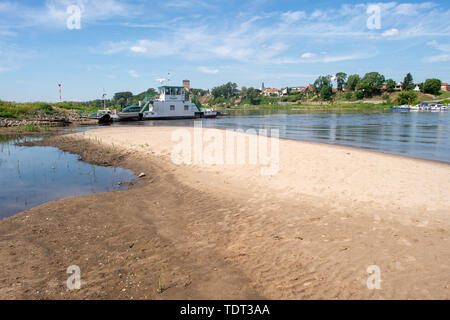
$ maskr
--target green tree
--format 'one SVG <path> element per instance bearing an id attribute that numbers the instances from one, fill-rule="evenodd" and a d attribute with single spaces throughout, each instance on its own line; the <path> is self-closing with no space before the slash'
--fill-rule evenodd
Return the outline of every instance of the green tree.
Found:
<path id="1" fill-rule="evenodd" d="M 250 87 L 246 89 L 246 90 L 241 103 L 244 104 L 246 104 L 257 105 L 261 103 L 261 97 L 260 92 L 259 90 L 252 87 Z"/>
<path id="2" fill-rule="evenodd" d="M 388 79 L 386 82 L 386 91 L 391 92 L 393 92 L 395 90 L 396 82 L 392 79 Z"/>
<path id="3" fill-rule="evenodd" d="M 331 99 L 333 94 L 331 86 L 322 86 L 320 90 L 320 96 L 322 100 L 329 100 Z"/>
<path id="4" fill-rule="evenodd" d="M 354 74 L 349 76 L 348 77 L 345 86 L 346 89 L 350 91 L 355 91 L 358 83 L 359 83 L 360 79 L 360 76 L 356 74 Z"/>
<path id="5" fill-rule="evenodd" d="M 408 73 L 405 77 L 403 81 L 402 88 L 402 90 L 410 90 L 414 89 L 413 77 L 412 77 L 411 73 Z"/>
<path id="6" fill-rule="evenodd" d="M 333 78 L 329 75 L 325 76 L 319 76 L 315 81 L 313 85 L 313 89 L 315 94 L 321 96 L 319 97 L 323 100 L 330 100 L 332 96 L 333 92 L 332 91 L 332 83 L 331 78 Z"/>
<path id="7" fill-rule="evenodd" d="M 418 94 L 415 92 L 411 90 L 407 91 L 404 91 L 400 93 L 397 99 L 397 104 L 401 105 L 412 104 L 416 104 L 417 101 L 415 100 L 418 98 Z"/>
<path id="8" fill-rule="evenodd" d="M 380 74 L 377 72 L 370 72 L 365 74 L 358 84 L 359 89 L 363 90 L 365 96 L 370 97 L 375 94 L 379 94 L 381 91 L 381 86 L 384 84 L 385 80 L 384 76 Z"/>
<path id="9" fill-rule="evenodd" d="M 236 83 L 229 82 L 225 84 L 217 87 L 214 87 L 211 92 L 211 93 L 214 97 L 215 98 L 222 98 L 226 99 L 237 96 L 238 92 Z"/>
<path id="10" fill-rule="evenodd" d="M 427 93 L 435 95 L 439 94 L 441 87 L 441 80 L 433 78 L 431 79 L 427 79 L 424 84 L 423 86 L 423 90 L 426 94 Z"/>
<path id="11" fill-rule="evenodd" d="M 127 91 L 128 92 L 119 92 L 114 94 L 113 98 L 114 102 L 122 107 L 124 107 L 127 103 L 128 99 L 132 98 L 133 96 L 133 94 L 132 93 Z"/>
<path id="12" fill-rule="evenodd" d="M 331 76 L 329 75 L 325 76 L 319 76 L 315 81 L 313 85 L 313 90 L 315 94 L 320 95 L 321 91 L 324 86 L 332 88 Z"/>
<path id="13" fill-rule="evenodd" d="M 358 91 L 355 91 L 355 98 L 358 100 L 360 100 L 364 98 L 364 91 L 360 90 L 356 90 Z"/>
<path id="14" fill-rule="evenodd" d="M 340 73 L 336 73 L 335 77 L 336 77 L 337 86 L 337 90 L 340 92 L 342 92 L 347 78 L 347 74 L 343 72 L 338 72 Z"/>
<path id="15" fill-rule="evenodd" d="M 240 96 L 243 97 L 245 96 L 247 91 L 247 87 L 243 86 L 242 85 L 240 92 Z"/>

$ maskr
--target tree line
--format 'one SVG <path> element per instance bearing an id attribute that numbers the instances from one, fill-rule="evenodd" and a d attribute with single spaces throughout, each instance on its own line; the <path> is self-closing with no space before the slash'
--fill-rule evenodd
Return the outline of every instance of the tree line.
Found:
<path id="1" fill-rule="evenodd" d="M 392 78 L 387 79 L 381 74 L 377 72 L 370 72 L 361 77 L 359 74 L 352 74 L 348 75 L 344 72 L 339 72 L 334 75 L 319 76 L 314 82 L 312 86 L 314 95 L 322 100 L 327 101 L 332 100 L 336 94 L 333 90 L 333 84 L 336 83 L 336 91 L 348 96 L 349 100 L 353 97 L 358 100 L 380 94 L 384 91 L 390 93 L 396 90 L 396 83 Z M 197 102 L 199 97 L 211 94 L 212 98 L 211 104 L 229 103 L 239 99 L 241 104 L 257 105 L 261 104 L 276 103 L 277 97 L 271 96 L 264 96 L 258 88 L 242 86 L 239 90 L 236 82 L 228 82 L 210 90 L 198 89 L 190 89 L 189 96 Z M 77 104 L 88 106 L 95 106 L 96 108 L 111 107 L 117 106 L 122 108 L 129 105 L 137 104 L 142 101 L 149 95 L 158 95 L 157 91 L 153 87 L 136 95 L 129 91 L 119 92 L 115 93 L 112 99 L 108 99 L 104 100 L 100 99 L 79 103 Z M 408 73 L 403 80 L 401 89 L 404 91 L 399 98 L 404 101 L 414 100 L 418 96 L 412 91 L 415 87 L 412 75 Z M 439 94 L 441 87 L 441 80 L 432 78 L 418 84 L 421 92 L 433 94 Z M 304 98 L 305 94 L 301 92 L 290 93 L 290 89 L 286 87 L 287 95 L 281 98 L 281 101 L 297 101 Z"/>
<path id="2" fill-rule="evenodd" d="M 335 75 L 319 76 L 315 81 L 313 85 L 314 93 L 323 100 L 330 100 L 333 96 L 333 80 L 335 80 L 337 84 L 337 91 L 341 92 L 345 91 L 354 93 L 354 94 L 357 99 L 361 99 L 365 97 L 371 97 L 380 94 L 384 91 L 389 92 L 395 91 L 396 83 L 393 79 L 387 79 L 381 74 L 377 72 L 370 72 L 361 77 L 357 74 L 348 75 L 344 72 L 340 72 Z M 432 94 L 439 94 L 441 87 L 441 80 L 432 78 L 433 79 L 428 79 L 423 83 L 418 84 L 421 92 Z M 412 91 L 415 87 L 412 75 L 409 72 L 404 78 L 401 88 L 404 91 Z"/>

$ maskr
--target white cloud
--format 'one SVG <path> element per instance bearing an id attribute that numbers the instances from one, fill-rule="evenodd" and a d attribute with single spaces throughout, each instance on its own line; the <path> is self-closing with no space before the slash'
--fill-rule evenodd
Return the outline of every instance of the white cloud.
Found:
<path id="1" fill-rule="evenodd" d="M 367 58 L 367 55 L 359 54 L 353 54 L 353 55 L 333 56 L 327 56 L 319 60 L 319 62 L 330 63 L 335 62 L 346 61 L 357 60 Z"/>
<path id="2" fill-rule="evenodd" d="M 407 16 L 418 15 L 424 9 L 428 9 L 432 8 L 436 6 L 434 3 L 429 2 L 425 2 L 423 3 L 416 3 L 418 4 L 406 3 L 400 4 L 394 8 L 393 12 L 397 15 L 403 15 Z"/>
<path id="3" fill-rule="evenodd" d="M 290 23 L 300 20 L 302 18 L 306 17 L 306 13 L 303 11 L 287 11 L 289 12 L 282 13 L 282 18 L 285 22 Z"/>
<path id="4" fill-rule="evenodd" d="M 145 53 L 147 52 L 147 48 L 139 46 L 133 46 L 129 49 L 133 52 L 138 53 Z"/>
<path id="5" fill-rule="evenodd" d="M 302 59 L 288 58 L 284 57 L 279 59 L 275 59 L 274 63 L 279 64 L 287 64 L 310 63 L 332 63 L 336 62 L 356 60 L 365 59 L 372 56 L 368 54 L 360 53 L 361 54 L 342 55 L 338 55 L 334 56 L 328 55 L 312 58 L 300 58 Z"/>
<path id="6" fill-rule="evenodd" d="M 242 14 L 227 18 L 221 23 L 217 23 L 217 18 L 191 21 L 187 19 L 168 25 L 166 30 L 152 33 L 152 38 L 112 43 L 105 48 L 105 53 L 115 53 L 119 52 L 138 53 L 149 57 L 168 56 L 172 55 L 185 60 L 196 61 L 223 59 L 249 63 L 287 63 L 298 62 L 305 63 L 346 61 L 368 57 L 367 52 L 373 52 L 376 47 L 376 42 L 368 42 L 367 39 L 382 40 L 398 40 L 429 35 L 448 35 L 450 31 L 448 23 L 434 23 L 438 21 L 450 21 L 450 11 L 429 9 L 429 4 L 418 5 L 413 7 L 420 15 L 415 17 L 398 13 L 412 12 L 410 7 L 400 7 L 396 2 L 380 3 L 382 10 L 382 27 L 386 30 L 382 33 L 366 28 L 366 4 L 345 5 L 337 9 L 316 10 L 312 12 L 294 11 L 263 13 L 256 15 Z M 367 48 L 356 53 L 337 55 L 333 55 L 305 52 L 299 57 L 293 57 L 288 49 L 301 42 L 305 45 L 312 42 L 332 46 L 337 43 L 354 48 L 357 41 L 367 41 Z M 184 0 L 168 3 L 171 7 L 189 5 Z M 152 21 L 156 26 L 162 22 Z M 326 48 L 318 48 L 319 53 Z"/>
<path id="7" fill-rule="evenodd" d="M 316 54 L 307 52 L 308 53 L 304 53 L 300 56 L 303 58 L 312 58 L 316 56 Z"/>
<path id="8" fill-rule="evenodd" d="M 4 24 L 9 23 L 10 27 L 18 28 L 19 27 L 28 27 L 37 26 L 57 28 L 66 28 L 67 18 L 71 15 L 67 13 L 67 8 L 71 5 L 75 5 L 79 7 L 81 11 L 81 27 L 87 24 L 119 17 L 130 17 L 136 14 L 136 10 L 130 5 L 118 0 L 79 0 L 75 1 L 69 0 L 46 0 L 43 6 L 29 6 L 17 3 L 7 2 L 0 4 L 0 12 L 3 12 L 7 18 L 3 19 Z"/>
<path id="9" fill-rule="evenodd" d="M 450 61 L 450 55 L 448 54 L 443 54 L 441 55 L 433 56 L 425 58 L 424 61 L 427 62 L 433 63 L 438 62 L 446 62 Z"/>
<path id="10" fill-rule="evenodd" d="M 381 36 L 384 37 L 393 37 L 399 35 L 399 30 L 395 28 L 393 28 L 388 30 L 387 30 L 383 32 Z"/>
<path id="11" fill-rule="evenodd" d="M 210 4 L 210 3 L 205 1 L 199 0 L 174 0 L 170 1 L 166 1 L 164 6 L 169 7 L 182 9 L 189 8 L 196 8 L 200 7 L 207 8 L 215 8 L 215 6 Z"/>
<path id="12" fill-rule="evenodd" d="M 427 45 L 433 47 L 438 50 L 446 52 L 450 52 L 450 44 L 440 44 L 435 40 L 433 40 L 426 43 Z"/>
<path id="13" fill-rule="evenodd" d="M 198 69 L 202 72 L 208 74 L 216 74 L 220 71 L 218 69 L 214 68 L 207 67 L 203 66 L 200 66 Z"/>
<path id="14" fill-rule="evenodd" d="M 141 76 L 134 70 L 129 70 L 128 72 L 130 75 L 131 76 L 135 78 L 139 78 Z"/>
<path id="15" fill-rule="evenodd" d="M 316 10 L 311 14 L 311 18 L 316 18 L 320 17 L 324 15 L 324 12 L 320 10 Z"/>

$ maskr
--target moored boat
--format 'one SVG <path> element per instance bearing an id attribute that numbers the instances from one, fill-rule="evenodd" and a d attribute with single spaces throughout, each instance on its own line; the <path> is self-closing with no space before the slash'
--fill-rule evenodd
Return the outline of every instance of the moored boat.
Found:
<path id="1" fill-rule="evenodd" d="M 213 109 L 209 110 L 201 111 L 196 104 L 190 101 L 183 86 L 170 86 L 166 85 L 159 87 L 159 99 L 148 100 L 141 111 L 143 119 L 147 120 L 168 119 L 191 119 L 205 117 L 210 118 L 214 118 L 218 115 Z"/>

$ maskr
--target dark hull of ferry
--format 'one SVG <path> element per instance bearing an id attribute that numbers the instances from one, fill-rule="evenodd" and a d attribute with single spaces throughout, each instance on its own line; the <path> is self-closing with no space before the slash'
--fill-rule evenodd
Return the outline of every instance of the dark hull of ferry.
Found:
<path id="1" fill-rule="evenodd" d="M 181 116 L 159 117 L 149 117 L 143 118 L 141 114 L 137 117 L 135 117 L 116 119 L 112 119 L 110 115 L 108 114 L 105 115 L 99 119 L 99 124 L 106 124 L 111 123 L 114 121 L 132 121 L 153 120 L 173 120 L 188 119 L 209 118 L 216 118 L 218 114 L 214 115 L 204 115 L 203 112 L 199 112 L 192 116 Z"/>

